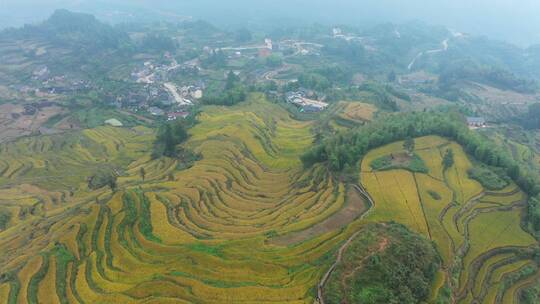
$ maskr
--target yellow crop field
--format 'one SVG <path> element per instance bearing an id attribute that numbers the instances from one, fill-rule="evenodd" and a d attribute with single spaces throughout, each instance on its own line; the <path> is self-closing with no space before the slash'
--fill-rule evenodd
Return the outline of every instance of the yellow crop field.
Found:
<path id="1" fill-rule="evenodd" d="M 19 295 L 18 300 L 17 298 L 18 303 L 28 303 L 28 297 L 27 299 L 28 291 L 28 286 L 33 275 L 38 272 L 41 266 L 42 262 L 42 257 L 36 256 L 29 260 L 27 264 L 21 270 L 18 275 L 21 286 L 21 292 Z"/>
<path id="2" fill-rule="evenodd" d="M 476 281 L 474 285 L 473 294 L 477 296 L 481 295 L 482 289 L 484 284 L 490 284 L 488 276 L 492 275 L 497 265 L 499 265 L 499 262 L 506 260 L 512 256 L 511 254 L 500 254 L 488 259 L 482 266 L 478 272 L 476 277 Z"/>
<path id="3" fill-rule="evenodd" d="M 2 303 L 7 303 L 7 301 L 9 298 L 10 289 L 11 289 L 9 284 L 7 283 L 4 283 L 0 284 L 0 299 L 2 299 Z"/>
<path id="4" fill-rule="evenodd" d="M 344 119 L 350 120 L 356 122 L 361 122 L 370 121 L 373 119 L 374 115 L 377 111 L 377 109 L 374 105 L 360 102 L 347 102 L 343 101 L 339 103 L 340 111 L 340 116 Z"/>
<path id="5" fill-rule="evenodd" d="M 48 304 L 52 304 L 60 302 L 56 293 L 56 259 L 50 259 L 47 273 L 39 285 L 38 294 L 37 298 L 38 298 L 39 303 Z"/>
<path id="6" fill-rule="evenodd" d="M 422 209 L 416 188 L 414 178 L 412 174 L 406 171 L 400 170 L 372 173 L 366 173 L 362 175 L 362 180 L 364 185 L 375 201 L 380 203 L 375 205 L 371 214 L 367 219 L 378 221 L 387 221 L 394 220 L 402 223 L 421 233 L 427 233 L 427 228 L 426 219 L 423 213 Z"/>
<path id="7" fill-rule="evenodd" d="M 522 229 L 520 225 L 526 195 L 512 184 L 499 191 L 487 191 L 477 182 L 469 178 L 467 172 L 473 165 L 461 147 L 455 143 L 439 137 L 429 136 L 415 139 L 415 152 L 424 162 L 428 168 L 428 173 L 413 173 L 402 170 L 374 171 L 368 166 L 373 160 L 389 154 L 403 152 L 403 142 L 397 142 L 372 150 L 364 157 L 360 170 L 360 182 L 375 200 L 375 205 L 367 220 L 378 221 L 395 220 L 420 232 L 435 242 L 442 257 L 445 271 L 445 279 L 459 303 L 470 303 L 474 297 L 484 303 L 492 303 L 500 287 L 497 283 L 487 282 L 488 277 L 515 270 L 531 262 L 530 258 L 505 267 L 499 264 L 513 256 L 511 252 L 515 253 L 522 249 L 535 247 L 536 240 Z M 442 157 L 448 148 L 454 151 L 454 164 L 445 171 L 442 165 Z M 425 229 L 418 229 L 420 221 L 425 223 Z M 417 210 L 410 206 L 420 206 Z M 519 286 L 519 281 L 513 287 Z"/>
<path id="8" fill-rule="evenodd" d="M 388 154 L 403 152 L 403 141 L 370 151 L 362 161 L 359 184 L 373 197 L 374 206 L 369 207 L 360 191 L 338 178 L 322 164 L 304 169 L 299 158 L 314 142 L 313 123 L 295 120 L 279 105 L 267 102 L 262 95 L 252 94 L 247 102 L 228 107 L 205 106 L 197 118 L 198 123 L 189 130 L 190 138 L 183 145 L 202 156 L 190 168 L 179 170 L 180 160 L 167 158 L 154 159 L 150 157 L 154 131 L 145 127 L 123 128 L 101 127 L 55 136 L 28 137 L 0 146 L 0 203 L 16 216 L 0 234 L 0 268 L 15 273 L 12 284 L 0 284 L 0 298 L 9 297 L 13 286 L 20 285 L 17 297 L 19 304 L 35 298 L 40 303 L 310 303 L 315 301 L 315 288 L 331 264 L 337 248 L 368 222 L 397 221 L 430 238 L 441 253 L 443 264 L 433 288 L 433 298 L 448 285 L 457 299 L 466 301 L 474 296 L 486 298 L 491 295 L 494 284 L 475 285 L 470 273 L 472 268 L 481 270 L 478 277 L 485 281 L 496 271 L 503 271 L 497 263 L 511 257 L 513 245 L 528 249 L 534 240 L 519 227 L 519 217 L 523 209 L 524 195 L 514 184 L 498 192 L 487 192 L 466 174 L 472 163 L 460 146 L 441 137 L 430 136 L 416 139 L 416 153 L 428 167 L 428 174 L 400 170 L 374 171 L 369 165 L 372 160 Z M 116 193 L 107 188 L 88 190 L 86 180 L 92 172 L 105 166 L 117 168 L 119 177 Z M 341 103 L 343 119 L 363 121 L 372 119 L 376 109 L 363 103 Z M 444 172 L 441 163 L 443 154 L 449 146 L 455 151 L 455 165 Z M 144 182 L 139 175 L 142 167 L 146 173 Z M 484 254 L 493 254 L 494 258 L 481 259 Z M 44 257 L 49 265 L 42 267 Z"/>
<path id="9" fill-rule="evenodd" d="M 0 253 L 0 265 L 8 265 L 14 269 L 21 263 L 40 261 L 39 253 L 51 256 L 48 271 L 38 277 L 39 264 L 30 270 L 29 265 L 17 273 L 22 285 L 19 299 L 33 276 L 38 283 L 37 298 L 42 299 L 53 290 L 55 298 L 43 299 L 44 303 L 60 299 L 67 302 L 106 303 L 233 303 L 240 300 L 246 303 L 312 303 L 315 295 L 311 291 L 322 275 L 321 259 L 336 248 L 352 231 L 342 230 L 343 224 L 336 219 L 328 221 L 328 227 L 315 229 L 304 238 L 281 246 L 271 243 L 272 238 L 311 229 L 319 223 L 336 215 L 344 208 L 347 195 L 345 185 L 319 165 L 305 171 L 298 157 L 313 143 L 312 123 L 296 121 L 289 116 L 288 112 L 256 95 L 251 95 L 249 101 L 233 107 L 205 107 L 198 118 L 199 123 L 190 130 L 190 139 L 184 145 L 203 157 L 190 168 L 179 171 L 175 160 L 149 158 L 154 134 L 149 129 L 100 127 L 62 138 L 50 137 L 24 139 L 5 146 L 0 151 L 18 165 L 5 171 L 15 171 L 7 181 L 22 186 L 0 190 L 6 193 L 0 200 L 16 198 L 17 202 L 12 208 L 43 206 L 41 215 L 32 214 L 0 235 L 0 248 L 12 247 L 27 253 L 18 260 L 3 264 L 4 253 Z M 126 168 L 120 172 L 118 192 L 112 194 L 109 189 L 91 190 L 86 188 L 85 179 L 91 170 L 106 164 Z M 43 228 L 33 235 L 21 228 L 39 217 Z M 35 187 L 28 191 L 22 182 L 27 175 L 44 176 L 44 182 L 28 182 Z M 25 172 L 18 168 L 28 160 L 34 164 Z M 21 147 L 31 143 L 36 151 L 24 152 Z M 140 167 L 145 169 L 146 179 L 143 184 L 139 176 Z M 46 173 L 57 176 L 54 182 L 45 179 Z M 69 147 L 65 152 L 58 152 L 59 145 Z M 414 192 L 402 194 L 414 198 Z M 420 210 L 416 200 L 414 213 Z"/>

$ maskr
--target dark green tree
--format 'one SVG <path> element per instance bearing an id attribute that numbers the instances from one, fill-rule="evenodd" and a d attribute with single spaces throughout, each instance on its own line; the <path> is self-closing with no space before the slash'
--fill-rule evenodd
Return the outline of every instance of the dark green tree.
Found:
<path id="1" fill-rule="evenodd" d="M 12 214 L 6 209 L 0 209 L 0 231 L 5 229 L 10 221 L 12 216 Z"/>
<path id="2" fill-rule="evenodd" d="M 449 148 L 446 151 L 443 158 L 443 166 L 444 170 L 446 170 L 450 168 L 454 163 L 454 155 L 453 150 Z"/>
<path id="3" fill-rule="evenodd" d="M 252 34 L 249 30 L 245 28 L 242 28 L 235 32 L 235 40 L 238 42 L 243 43 L 251 41 L 253 38 Z"/>
<path id="4" fill-rule="evenodd" d="M 116 192 L 117 188 L 117 176 L 113 174 L 113 175 L 109 176 L 111 177 L 108 182 L 108 185 L 112 192 Z"/>
<path id="5" fill-rule="evenodd" d="M 413 138 L 412 137 L 408 137 L 404 142 L 403 147 L 407 152 L 410 155 L 412 155 L 414 151 L 415 147 L 415 142 Z"/>
<path id="6" fill-rule="evenodd" d="M 162 156 L 171 157 L 175 157 L 177 153 L 177 146 L 186 140 L 187 140 L 188 136 L 187 132 L 181 121 L 173 121 L 164 124 L 160 127 L 155 143 L 152 155 L 154 159 Z"/>
<path id="7" fill-rule="evenodd" d="M 230 90 L 237 86 L 240 81 L 240 79 L 233 71 L 229 71 L 229 72 L 227 75 L 225 88 L 226 90 Z"/>
<path id="8" fill-rule="evenodd" d="M 283 65 L 283 59 L 279 56 L 274 54 L 266 58 L 266 66 L 274 68 L 279 67 Z"/>
<path id="9" fill-rule="evenodd" d="M 146 172 L 144 168 L 145 167 L 141 167 L 139 171 L 140 176 L 143 181 L 145 180 Z"/>
<path id="10" fill-rule="evenodd" d="M 393 70 L 388 74 L 387 79 L 390 82 L 395 82 L 397 80 L 397 76 L 394 70 Z"/>

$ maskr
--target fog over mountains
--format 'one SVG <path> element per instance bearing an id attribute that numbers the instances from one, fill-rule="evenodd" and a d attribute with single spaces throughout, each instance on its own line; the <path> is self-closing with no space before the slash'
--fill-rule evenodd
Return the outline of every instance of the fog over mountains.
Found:
<path id="1" fill-rule="evenodd" d="M 364 0 L 360 1 L 346 0 L 289 0 L 259 1 L 237 0 L 222 1 L 210 0 L 178 0 L 174 1 L 156 0 L 113 0 L 109 1 L 99 0 L 2 0 L 0 4 L 0 27 L 19 26 L 25 23 L 32 23 L 46 18 L 54 9 L 64 8 L 92 13 L 109 22 L 168 19 L 172 21 L 190 16 L 207 20 L 213 23 L 233 27 L 245 25 L 270 27 L 278 23 L 296 25 L 304 23 L 321 23 L 328 24 L 345 23 L 354 25 L 365 26 L 386 22 L 398 23 L 413 20 L 419 20 L 432 24 L 446 26 L 457 30 L 507 41 L 523 46 L 540 43 L 540 19 L 536 17 L 540 11 L 540 1 L 530 0 L 411 0 L 407 1 L 385 0 Z"/>

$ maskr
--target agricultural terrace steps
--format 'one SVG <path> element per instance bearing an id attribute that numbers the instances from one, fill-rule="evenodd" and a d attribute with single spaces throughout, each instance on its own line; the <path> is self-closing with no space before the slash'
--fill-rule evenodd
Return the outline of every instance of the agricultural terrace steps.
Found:
<path id="1" fill-rule="evenodd" d="M 460 145 L 443 137 L 427 137 L 418 138 L 422 149 L 431 151 L 422 155 L 433 174 L 440 177 L 436 178 L 430 174 L 412 172 L 400 169 L 385 170 L 380 174 L 369 167 L 369 162 L 385 155 L 402 151 L 401 141 L 397 141 L 368 152 L 362 160 L 360 172 L 360 181 L 371 193 L 377 202 L 388 209 L 373 209 L 374 220 L 381 221 L 391 220 L 397 211 L 395 204 L 398 200 L 413 201 L 415 207 L 414 214 L 400 218 L 400 223 L 414 225 L 417 216 L 425 218 L 427 225 L 422 232 L 436 243 L 446 259 L 442 266 L 445 279 L 452 291 L 450 295 L 451 303 L 458 303 L 460 298 L 464 303 L 479 295 L 481 282 L 485 277 L 484 273 L 489 268 L 482 268 L 482 275 L 475 282 L 473 263 L 477 263 L 479 255 L 505 248 L 515 246 L 521 251 L 537 246 L 530 234 L 519 225 L 519 217 L 527 202 L 527 198 L 520 188 L 513 184 L 497 191 L 490 191 L 469 177 L 467 172 L 474 164 Z M 455 162 L 451 171 L 443 170 L 442 163 L 445 147 L 452 147 L 455 153 Z M 398 194 L 389 193 L 389 183 L 396 183 L 395 187 L 407 187 L 405 194 L 401 188 L 395 190 Z M 441 200 L 430 196 L 428 190 L 434 191 L 441 196 Z M 495 285 L 481 287 L 490 290 L 491 297 Z M 504 295 L 505 299 L 516 291 L 513 289 Z M 526 262 L 531 259 L 524 257 L 521 261 Z M 526 283 L 524 279 L 520 279 L 520 283 Z M 380 177 L 387 178 L 381 182 Z M 429 144 L 428 150 L 423 148 Z"/>
<path id="2" fill-rule="evenodd" d="M 513 203 L 507 206 L 501 206 L 482 208 L 477 209 L 467 216 L 465 220 L 463 235 L 465 240 L 462 245 L 458 250 L 456 256 L 462 258 L 466 255 L 470 248 L 468 242 L 470 238 L 469 229 L 469 225 L 472 220 L 482 213 L 488 213 L 494 211 L 511 211 L 515 209 L 524 207 L 526 205 L 526 201 L 521 200 Z M 466 288 L 467 284 L 464 284 L 463 288 L 459 292 L 456 297 L 459 299 L 466 297 Z"/>
<path id="3" fill-rule="evenodd" d="M 486 287 L 487 288 L 493 272 L 497 269 L 507 264 L 529 259 L 533 257 L 535 247 L 533 246 L 524 247 L 516 246 L 507 246 L 505 247 L 495 248 L 488 251 L 475 258 L 471 263 L 471 271 L 472 275 L 468 278 L 466 285 L 464 287 L 463 294 L 467 291 L 472 292 L 474 286 L 477 281 L 480 269 L 485 266 L 486 262 L 490 259 L 496 256 L 506 254 L 512 254 L 515 256 L 503 259 L 489 266 L 488 272 L 482 282 L 481 291 L 479 295 L 475 295 L 473 294 L 476 301 L 481 301 L 487 293 Z M 459 299 L 465 298 L 465 294 L 459 295 Z"/>
<path id="4" fill-rule="evenodd" d="M 364 188 L 356 184 L 350 186 L 353 191 L 358 194 L 361 201 L 355 202 L 348 193 L 348 203 L 340 209 L 322 221 L 308 228 L 288 233 L 271 239 L 269 243 L 274 245 L 285 246 L 297 244 L 312 238 L 335 230 L 344 229 L 347 225 L 368 215 L 374 205 L 373 200 Z"/>
<path id="5" fill-rule="evenodd" d="M 351 236 L 345 242 L 339 249 L 337 255 L 336 260 L 324 275 L 319 283 L 317 287 L 317 300 L 319 304 L 324 304 L 323 291 L 324 287 L 326 284 L 330 276 L 342 260 L 342 256 L 344 252 L 356 237 L 362 232 L 363 228 L 356 232 Z M 366 198 L 370 205 L 369 210 L 362 215 L 362 218 L 366 216 L 372 210 L 375 203 L 367 191 L 361 186 L 356 184 L 352 187 L 357 190 L 360 194 Z"/>

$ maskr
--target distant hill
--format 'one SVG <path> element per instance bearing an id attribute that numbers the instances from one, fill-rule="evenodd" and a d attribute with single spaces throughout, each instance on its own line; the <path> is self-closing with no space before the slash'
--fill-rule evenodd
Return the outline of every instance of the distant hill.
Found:
<path id="1" fill-rule="evenodd" d="M 66 10 L 56 10 L 49 19 L 38 25 L 27 25 L 18 29 L 7 29 L 0 34 L 0 38 L 9 39 L 42 39 L 53 43 L 83 50 L 91 50 L 99 48 L 107 49 L 116 48 L 124 41 L 129 41 L 127 34 L 107 24 L 98 21 L 93 15 L 73 12 Z"/>

